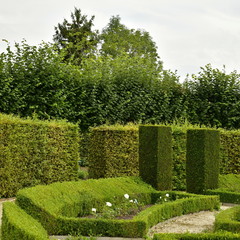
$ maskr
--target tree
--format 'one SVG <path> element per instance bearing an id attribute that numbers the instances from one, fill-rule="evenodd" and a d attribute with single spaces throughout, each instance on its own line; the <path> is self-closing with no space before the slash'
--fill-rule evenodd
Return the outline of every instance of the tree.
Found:
<path id="1" fill-rule="evenodd" d="M 149 61 L 149 60 L 158 67 L 162 68 L 162 64 L 159 60 L 159 56 L 158 56 L 156 43 L 152 39 L 148 32 L 141 30 L 130 29 L 120 22 L 121 20 L 119 16 L 113 16 L 110 20 L 109 24 L 103 30 L 100 36 L 102 43 L 100 51 L 102 55 L 108 55 L 114 58 L 118 56 L 123 52 L 127 53 L 131 57 L 138 56 Z"/>
<path id="2" fill-rule="evenodd" d="M 89 21 L 87 18 L 87 15 L 82 15 L 81 10 L 76 8 L 75 8 L 73 13 L 71 13 L 71 18 L 72 22 L 68 22 L 65 18 L 62 24 L 59 23 L 57 27 L 55 27 L 55 34 L 53 38 L 54 41 L 57 45 L 59 50 L 65 51 L 65 56 L 64 60 L 72 63 L 76 65 L 81 65 L 82 59 L 88 57 L 92 56 L 95 52 L 98 41 L 98 31 L 92 30 L 94 23 L 93 25 L 94 16 L 91 17 Z"/>
<path id="3" fill-rule="evenodd" d="M 209 64 L 201 68 L 201 72 L 198 73 L 198 75 L 192 75 L 191 81 L 186 81 L 184 84 L 187 91 L 188 113 L 189 120 L 193 123 L 202 124 L 210 126 L 229 128 L 240 128 L 240 75 L 235 72 L 235 71 L 229 74 L 226 73 L 224 68 L 222 71 L 218 69 L 213 69 L 211 65 Z"/>

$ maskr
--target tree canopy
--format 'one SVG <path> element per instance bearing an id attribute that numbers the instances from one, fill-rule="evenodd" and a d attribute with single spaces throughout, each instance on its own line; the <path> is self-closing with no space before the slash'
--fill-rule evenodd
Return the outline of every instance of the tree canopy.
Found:
<path id="1" fill-rule="evenodd" d="M 59 23 L 57 27 L 55 27 L 55 34 L 53 38 L 54 41 L 57 45 L 59 50 L 64 50 L 65 54 L 64 60 L 72 63 L 76 65 L 80 65 L 83 58 L 89 57 L 93 55 L 96 50 L 97 45 L 98 41 L 98 31 L 92 29 L 94 25 L 93 23 L 94 19 L 93 15 L 88 21 L 87 15 L 83 15 L 80 9 L 75 8 L 71 15 L 71 22 L 65 19 L 64 19 L 63 23 Z"/>

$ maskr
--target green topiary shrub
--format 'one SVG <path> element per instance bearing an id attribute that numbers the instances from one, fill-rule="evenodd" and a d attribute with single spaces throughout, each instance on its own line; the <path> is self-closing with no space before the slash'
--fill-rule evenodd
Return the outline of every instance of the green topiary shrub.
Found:
<path id="1" fill-rule="evenodd" d="M 139 129 L 139 170 L 141 178 L 146 182 L 154 187 L 159 190 L 168 190 L 172 189 L 172 136 L 170 127 L 162 126 L 140 126 Z"/>
<path id="2" fill-rule="evenodd" d="M 89 151 L 89 177 L 92 178 L 130 176 L 139 176 L 138 150 L 138 128 L 135 126 L 124 126 L 116 125 L 114 126 L 105 126 L 93 128 L 91 132 L 91 137 Z"/>
<path id="3" fill-rule="evenodd" d="M 77 125 L 72 124 L 64 121 L 46 121 L 23 119 L 7 115 L 0 114 L 0 193 L 0 197 L 7 197 L 15 195 L 18 190 L 22 188 L 39 184 L 46 184 L 58 181 L 73 180 L 77 179 L 77 162 L 79 159 L 79 134 Z"/>
<path id="4" fill-rule="evenodd" d="M 203 129 L 192 129 L 187 131 L 187 143 L 186 166 L 186 175 L 187 191 L 194 193 L 202 193 L 208 189 L 214 189 L 218 187 L 219 165 L 219 153 L 220 145 L 219 136 L 219 132 L 215 130 Z"/>
<path id="5" fill-rule="evenodd" d="M 3 207 L 2 226 L 1 228 L 2 240 L 50 240 L 46 231 L 39 222 L 29 215 L 13 202 L 5 202 L 7 203 L 3 203 Z"/>

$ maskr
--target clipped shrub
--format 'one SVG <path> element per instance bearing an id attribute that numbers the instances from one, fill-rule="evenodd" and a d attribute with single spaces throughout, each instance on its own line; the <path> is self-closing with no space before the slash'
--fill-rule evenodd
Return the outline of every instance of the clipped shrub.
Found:
<path id="1" fill-rule="evenodd" d="M 7 115 L 0 114 L 0 184 L 0 197 L 7 197 L 15 195 L 18 190 L 22 188 L 39 184 L 47 184 L 57 181 L 74 180 L 77 176 L 77 162 L 79 158 L 79 135 L 77 125 L 72 124 L 64 121 L 46 121 L 23 119 Z"/>
<path id="2" fill-rule="evenodd" d="M 217 130 L 203 129 L 191 129 L 187 131 L 187 143 L 186 166 L 186 174 L 187 191 L 194 193 L 202 193 L 208 189 L 214 189 L 218 187 L 219 165 L 219 150 L 220 148 L 219 133 Z"/>
<path id="3" fill-rule="evenodd" d="M 18 239 L 25 240 L 47 240 L 49 239 L 48 235 L 46 231 L 39 222 L 29 215 L 13 202 L 6 202 L 2 204 L 4 205 L 3 206 L 2 227 L 1 228 L 2 240 L 20 240 Z"/>
<path id="4" fill-rule="evenodd" d="M 172 189 L 172 136 L 170 127 L 162 126 L 140 126 L 139 129 L 139 172 L 142 179 L 146 182 L 154 187 L 159 190 L 168 190 Z"/>
<path id="5" fill-rule="evenodd" d="M 114 126 L 105 126 L 93 128 L 91 133 L 91 137 L 89 149 L 89 178 L 102 178 L 126 176 L 139 176 L 138 150 L 138 128 L 135 126 L 124 126 L 116 125 Z"/>
<path id="6" fill-rule="evenodd" d="M 218 232 L 216 233 L 187 233 L 181 234 L 167 233 L 163 233 L 155 234 L 153 238 L 153 240 L 192 240 L 190 239 L 197 240 L 240 240 L 240 234 L 236 234 L 228 232 Z"/>
<path id="7" fill-rule="evenodd" d="M 222 130 L 221 133 L 221 161 L 220 170 L 222 174 L 229 174 L 231 173 L 236 174 L 240 174 L 240 153 L 239 149 L 240 143 L 240 131 L 226 131 Z"/>
<path id="8" fill-rule="evenodd" d="M 202 196 L 184 193 L 168 192 L 171 197 L 175 194 L 176 201 L 155 205 L 144 210 L 130 220 L 88 218 L 83 216 L 88 215 L 93 207 L 97 209 L 104 203 L 121 198 L 127 193 L 130 195 L 131 199 L 137 198 L 141 203 L 148 204 L 154 203 L 161 194 L 166 194 L 166 191 L 162 193 L 157 191 L 149 185 L 145 183 L 137 177 L 119 177 L 121 178 L 95 179 L 90 179 L 85 181 L 56 183 L 46 186 L 38 186 L 26 189 L 20 190 L 17 196 L 17 204 L 29 214 L 41 222 L 50 235 L 94 235 L 130 237 L 143 237 L 147 232 L 149 227 L 156 224 L 156 222 L 166 218 L 197 211 L 214 209 L 219 207 L 219 200 L 218 196 Z"/>
<path id="9" fill-rule="evenodd" d="M 240 233 L 240 220 L 239 222 L 240 216 L 240 206 L 235 206 L 235 207 L 227 209 L 223 211 L 218 214 L 217 215 L 215 219 L 215 231 L 222 230 L 236 233 Z"/>

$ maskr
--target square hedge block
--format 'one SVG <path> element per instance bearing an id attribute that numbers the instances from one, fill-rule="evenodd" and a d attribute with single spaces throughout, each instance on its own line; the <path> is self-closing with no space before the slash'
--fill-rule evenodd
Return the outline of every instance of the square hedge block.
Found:
<path id="1" fill-rule="evenodd" d="M 172 190 L 172 133 L 170 127 L 162 126 L 140 126 L 139 129 L 139 170 L 141 178 L 147 183 L 150 184 L 158 190 Z"/>
<path id="2" fill-rule="evenodd" d="M 214 189 L 218 187 L 219 166 L 219 162 L 220 140 L 219 131 L 215 130 L 203 129 L 192 129 L 187 131 L 187 143 L 186 166 L 186 174 L 187 192 L 196 193 L 204 193 L 208 189 Z"/>

